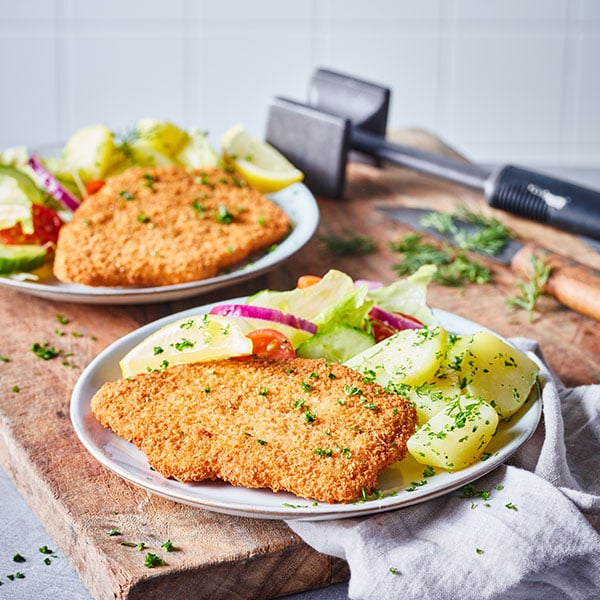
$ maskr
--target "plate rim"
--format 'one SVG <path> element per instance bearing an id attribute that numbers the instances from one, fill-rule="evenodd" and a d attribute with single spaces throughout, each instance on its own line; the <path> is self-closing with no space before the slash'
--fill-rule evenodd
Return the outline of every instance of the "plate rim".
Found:
<path id="1" fill-rule="evenodd" d="M 272 252 L 267 252 L 251 263 L 233 271 L 205 279 L 163 286 L 137 287 L 127 287 L 87 286 L 72 283 L 39 281 L 15 278 L 15 274 L 0 274 L 0 286 L 26 293 L 38 297 L 61 301 L 92 304 L 132 304 L 165 302 L 196 296 L 243 282 L 256 277 L 275 268 L 299 252 L 314 236 L 320 221 L 320 213 L 316 198 L 304 183 L 299 182 L 290 185 L 276 192 L 264 194 L 283 209 L 294 225 L 291 231 L 277 246 Z M 296 206 L 299 193 L 301 197 L 301 206 Z"/>
<path id="2" fill-rule="evenodd" d="M 198 500 L 188 493 L 177 494 L 137 476 L 107 456 L 106 448 L 95 444 L 85 429 L 84 422 L 86 417 L 96 420 L 90 409 L 91 395 L 84 395 L 91 380 L 100 367 L 118 351 L 123 354 L 149 334 L 170 322 L 196 314 L 203 314 L 217 304 L 244 301 L 247 297 L 239 297 L 205 304 L 168 315 L 135 329 L 112 343 L 93 359 L 84 370 L 75 385 L 70 399 L 70 416 L 72 425 L 79 440 L 98 462 L 109 470 L 135 486 L 172 501 L 230 515 L 258 518 L 286 520 L 323 520 L 356 517 L 402 508 L 433 499 L 449 493 L 493 471 L 507 460 L 530 439 L 537 428 L 542 415 L 541 391 L 539 378 L 531 393 L 526 411 L 516 420 L 517 424 L 524 418 L 529 418 L 528 428 L 509 443 L 509 452 L 502 452 L 503 448 L 487 459 L 451 474 L 452 483 L 433 490 L 421 488 L 400 502 L 390 500 L 391 496 L 357 503 L 339 504 L 318 503 L 284 492 L 277 493 L 292 498 L 297 506 L 283 501 L 275 506 L 227 501 L 219 502 L 206 498 Z M 441 322 L 452 321 L 462 327 L 465 333 L 477 330 L 485 330 L 493 333 L 510 344 L 509 340 L 485 326 L 450 312 L 433 308 L 434 313 Z M 107 436 L 129 446 L 129 451 L 142 457 L 142 453 L 133 445 L 105 429 L 95 420 L 95 425 Z M 238 487 L 223 482 L 219 483 L 230 488 L 251 492 L 276 494 L 269 490 Z M 188 490 L 187 485 L 164 478 L 164 481 Z M 159 474 L 153 474 L 148 466 L 148 474 L 163 480 Z M 192 487 L 202 486 L 204 482 L 199 482 Z M 437 475 L 447 475 L 445 471 Z M 536 357 L 528 353 L 532 359 Z"/>

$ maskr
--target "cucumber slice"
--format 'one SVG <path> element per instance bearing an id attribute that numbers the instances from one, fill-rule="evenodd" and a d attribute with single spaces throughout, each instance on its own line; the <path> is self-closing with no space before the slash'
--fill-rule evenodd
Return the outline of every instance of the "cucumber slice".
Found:
<path id="1" fill-rule="evenodd" d="M 18 169 L 5 165 L 0 165 L 0 186 L 5 179 L 6 178 L 11 178 L 31 202 L 40 204 L 44 203 L 44 194 L 29 175 Z"/>
<path id="2" fill-rule="evenodd" d="M 33 228 L 31 208 L 32 203 L 43 204 L 44 195 L 31 178 L 24 172 L 10 166 L 0 165 L 0 229 L 8 229 L 20 222 L 25 233 L 33 233 Z"/>
<path id="3" fill-rule="evenodd" d="M 16 272 L 29 271 L 39 267 L 44 264 L 47 253 L 45 247 L 34 245 L 10 245 L 0 244 L 0 274 L 6 274 Z"/>
<path id="4" fill-rule="evenodd" d="M 297 355 L 303 358 L 325 358 L 332 361 L 341 362 L 345 361 L 375 344 L 373 336 L 358 328 L 344 323 L 339 323 L 324 331 L 316 334 L 300 345 L 297 350 Z"/>

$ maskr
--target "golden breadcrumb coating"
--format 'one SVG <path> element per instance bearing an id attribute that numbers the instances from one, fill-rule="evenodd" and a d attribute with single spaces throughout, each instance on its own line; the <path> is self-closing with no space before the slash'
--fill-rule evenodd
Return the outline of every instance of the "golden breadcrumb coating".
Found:
<path id="1" fill-rule="evenodd" d="M 415 430 L 416 414 L 411 404 L 396 394 L 386 392 L 377 384 L 365 383 L 363 376 L 347 367 L 320 359 L 294 359 L 277 361 L 228 359 L 224 361 L 178 365 L 163 370 L 104 384 L 92 400 L 92 410 L 101 424 L 131 442 L 146 454 L 150 465 L 164 476 L 185 482 L 220 479 L 238 486 L 289 491 L 301 497 L 327 502 L 349 502 L 373 491 L 381 470 L 406 456 L 406 441 Z"/>
<path id="2" fill-rule="evenodd" d="M 215 276 L 224 269 L 235 266 L 255 253 L 281 241 L 290 229 L 289 218 L 279 206 L 249 186 L 235 174 L 220 169 L 192 170 L 172 166 L 155 168 L 132 168 L 108 180 L 102 189 L 87 198 L 74 213 L 72 221 L 61 228 L 54 263 L 54 274 L 59 280 L 94 286 L 159 286 L 199 280 Z"/>

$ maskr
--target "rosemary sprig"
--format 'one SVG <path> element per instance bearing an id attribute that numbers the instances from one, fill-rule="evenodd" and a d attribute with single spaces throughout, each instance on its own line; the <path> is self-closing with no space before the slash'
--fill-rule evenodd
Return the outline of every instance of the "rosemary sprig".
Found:
<path id="1" fill-rule="evenodd" d="M 531 269 L 530 278 L 520 281 L 516 284 L 521 293 L 517 296 L 506 298 L 507 305 L 512 308 L 520 308 L 527 311 L 529 322 L 533 322 L 533 313 L 539 296 L 543 293 L 543 289 L 551 273 L 552 267 L 536 254 L 532 254 L 530 259 Z"/>

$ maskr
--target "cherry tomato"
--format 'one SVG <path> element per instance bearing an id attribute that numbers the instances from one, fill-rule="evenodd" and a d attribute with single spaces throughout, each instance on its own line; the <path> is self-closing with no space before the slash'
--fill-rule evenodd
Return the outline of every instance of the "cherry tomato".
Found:
<path id="1" fill-rule="evenodd" d="M 88 195 L 92 195 L 99 191 L 107 183 L 103 180 L 91 180 L 85 184 L 85 188 Z"/>
<path id="2" fill-rule="evenodd" d="M 296 357 L 294 348 L 288 338 L 282 332 L 269 328 L 265 328 L 252 331 L 245 336 L 253 341 L 253 355 L 261 358 L 278 359 L 287 359 Z"/>
<path id="3" fill-rule="evenodd" d="M 63 222 L 58 214 L 52 209 L 44 205 L 38 204 L 32 204 L 32 216 L 34 231 L 30 234 L 25 234 L 22 229 L 20 222 L 8 229 L 0 230 L 0 241 L 5 244 L 12 245 L 24 245 L 28 244 L 37 245 L 43 245 L 49 242 L 56 244 L 59 231 L 63 224 Z"/>
<path id="4" fill-rule="evenodd" d="M 393 335 L 400 330 L 385 323 L 374 320 L 372 322 L 372 330 L 375 341 L 377 343 Z M 409 328 L 420 329 L 423 325 L 420 321 L 410 316 L 403 313 L 395 313 L 401 316 L 405 320 L 414 324 L 414 327 Z"/>
<path id="5" fill-rule="evenodd" d="M 298 278 L 296 287 L 299 289 L 303 289 L 314 285 L 319 282 L 322 278 L 318 276 L 312 275 L 303 275 Z"/>

